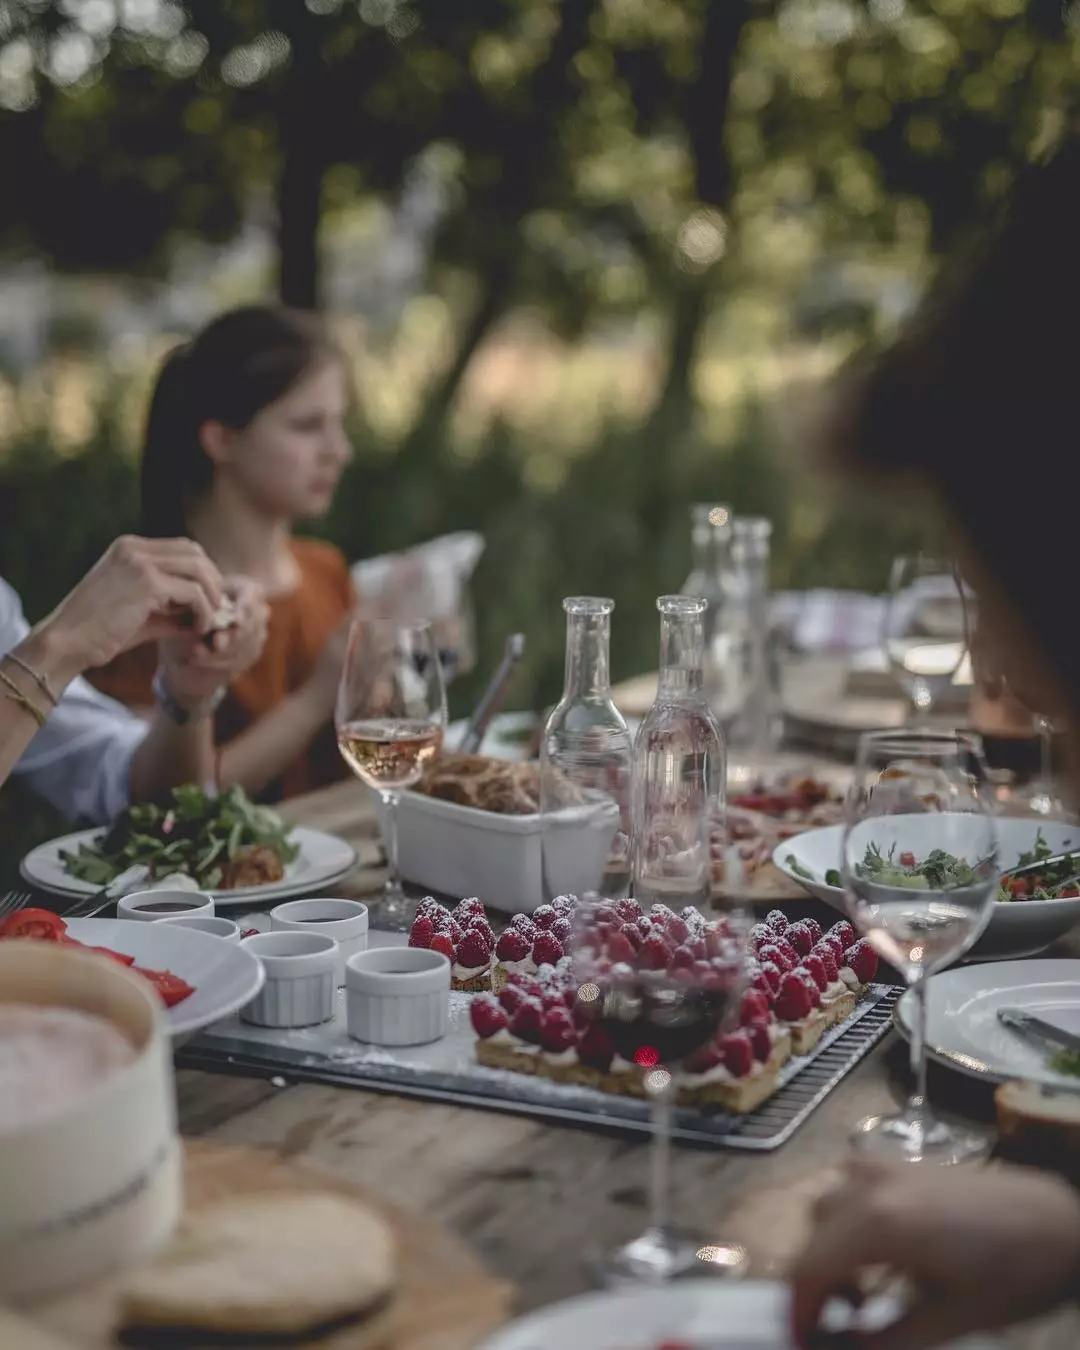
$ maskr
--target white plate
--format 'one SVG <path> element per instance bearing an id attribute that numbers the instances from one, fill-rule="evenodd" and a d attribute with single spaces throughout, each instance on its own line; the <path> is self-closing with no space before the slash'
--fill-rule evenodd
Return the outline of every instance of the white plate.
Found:
<path id="1" fill-rule="evenodd" d="M 243 905 L 307 894 L 324 888 L 344 878 L 356 866 L 357 854 L 348 843 L 332 835 L 296 826 L 290 833 L 291 841 L 299 846 L 300 852 L 295 861 L 287 865 L 284 878 L 280 881 L 264 885 L 211 892 L 218 906 Z M 47 842 L 32 850 L 22 861 L 20 870 L 25 880 L 42 891 L 64 897 L 73 897 L 92 894 L 100 888 L 73 877 L 66 872 L 59 856 L 61 851 L 75 852 L 80 844 L 90 843 L 103 833 L 99 830 L 87 830 Z"/>
<path id="2" fill-rule="evenodd" d="M 176 1007 L 166 1010 L 166 1022 L 172 1038 L 185 1037 L 237 1011 L 258 994 L 266 977 L 261 961 L 247 949 L 212 935 L 172 924 L 108 919 L 76 919 L 67 922 L 69 936 L 88 945 L 105 947 L 135 958 L 135 964 L 147 969 L 171 971 L 192 985 L 196 991 Z"/>
<path id="3" fill-rule="evenodd" d="M 1050 901 L 999 902 L 995 906 L 988 927 L 972 952 L 981 959 L 1028 956 L 1042 951 L 1080 922 L 1080 898 Z M 774 852 L 773 861 L 777 868 L 807 891 L 843 913 L 845 909 L 843 889 L 823 884 L 826 870 L 840 868 L 844 826 L 837 825 L 806 832 L 781 843 Z M 1015 866 L 1021 854 L 1032 850 L 1039 830 L 1054 853 L 1073 847 L 1080 849 L 1080 828 L 1066 823 L 1004 816 L 997 821 L 1002 870 Z M 800 866 L 822 880 L 811 881 L 799 875 L 786 860 L 790 854 Z M 925 818 L 928 830 L 933 830 L 933 815 L 927 814 Z M 931 836 L 927 847 L 934 846 Z"/>
<path id="4" fill-rule="evenodd" d="M 960 1072 L 992 1083 L 1023 1079 L 1080 1089 L 1080 1079 L 1053 1073 L 1047 1066 L 1047 1055 L 1038 1046 L 1001 1025 L 996 1018 L 999 1007 L 1021 1007 L 1075 1034 L 1080 1034 L 1080 960 L 1026 960 L 961 967 L 931 977 L 928 987 L 928 1053 L 937 1061 Z M 902 1034 L 909 1037 L 914 999 L 907 992 L 896 1007 L 896 1024 Z"/>
<path id="5" fill-rule="evenodd" d="M 547 1307 L 514 1322 L 483 1343 L 481 1350 L 644 1350 L 657 1350 L 664 1340 L 684 1341 L 693 1350 L 794 1350 L 787 1328 L 788 1294 L 783 1285 L 761 1282 L 729 1283 L 705 1281 L 659 1288 L 646 1288 L 589 1295 Z M 983 1338 L 954 1343 L 951 1350 L 993 1350 L 997 1343 Z"/>

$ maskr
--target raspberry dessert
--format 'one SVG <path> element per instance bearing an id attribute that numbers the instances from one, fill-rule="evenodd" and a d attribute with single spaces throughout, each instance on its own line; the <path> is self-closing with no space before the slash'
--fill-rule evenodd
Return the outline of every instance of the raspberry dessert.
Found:
<path id="1" fill-rule="evenodd" d="M 481 903 L 476 898 L 464 899 L 452 910 L 428 897 L 421 901 L 408 938 L 408 946 L 439 951 L 447 956 L 452 966 L 451 989 L 464 992 L 490 991 L 492 985 L 492 966 L 496 948 L 495 938 Z"/>
<path id="2" fill-rule="evenodd" d="M 493 988 L 497 991 L 505 986 L 511 974 L 534 974 L 544 965 L 554 965 L 566 955 L 566 946 L 573 931 L 573 914 L 577 904 L 577 897 L 559 896 L 549 905 L 541 906 L 530 915 L 516 914 L 496 942 L 492 981 Z"/>

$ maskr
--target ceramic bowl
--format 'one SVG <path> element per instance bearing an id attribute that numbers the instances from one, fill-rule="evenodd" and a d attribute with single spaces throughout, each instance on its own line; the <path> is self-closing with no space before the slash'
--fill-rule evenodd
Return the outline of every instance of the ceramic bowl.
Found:
<path id="1" fill-rule="evenodd" d="M 205 916 L 198 914 L 191 915 L 173 914 L 160 915 L 156 922 L 160 924 L 167 924 L 206 933 L 233 944 L 238 944 L 241 939 L 241 930 L 238 924 L 224 917 L 215 915 Z"/>
<path id="2" fill-rule="evenodd" d="M 240 1013 L 241 1020 L 259 1026 L 282 1028 L 310 1026 L 330 1020 L 333 1015 L 339 954 L 337 942 L 321 933 L 281 931 L 257 934 L 242 941 L 241 946 L 259 958 L 265 970 L 266 980 L 261 992 Z"/>
<path id="3" fill-rule="evenodd" d="M 272 931 L 314 932 L 331 937 L 338 943 L 340 954 L 337 982 L 339 986 L 345 983 L 345 965 L 353 955 L 368 948 L 369 919 L 367 906 L 358 901 L 333 898 L 309 898 L 284 903 L 269 911 Z"/>
<path id="4" fill-rule="evenodd" d="M 166 917 L 212 917 L 215 912 L 214 900 L 208 894 L 179 887 L 136 891 L 117 900 L 117 918 L 147 922 L 154 922 Z"/>
<path id="5" fill-rule="evenodd" d="M 421 949 L 394 946 L 376 948 L 355 955 L 347 962 L 345 979 L 348 1035 L 365 1043 L 392 1046 L 421 1045 L 437 1040 L 446 1034 L 449 1020 L 450 962 L 442 953 Z"/>

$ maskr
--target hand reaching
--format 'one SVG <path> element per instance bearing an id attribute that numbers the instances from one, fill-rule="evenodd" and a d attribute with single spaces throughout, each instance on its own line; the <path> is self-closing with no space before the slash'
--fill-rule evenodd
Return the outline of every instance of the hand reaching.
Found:
<path id="1" fill-rule="evenodd" d="M 269 616 L 269 607 L 258 584 L 244 577 L 230 577 L 224 581 L 224 591 L 234 603 L 234 623 L 226 629 L 214 632 L 209 638 L 190 633 L 164 638 L 159 644 L 159 656 L 170 692 L 184 706 L 191 707 L 212 696 L 219 688 L 228 686 L 258 659 L 265 643 Z"/>

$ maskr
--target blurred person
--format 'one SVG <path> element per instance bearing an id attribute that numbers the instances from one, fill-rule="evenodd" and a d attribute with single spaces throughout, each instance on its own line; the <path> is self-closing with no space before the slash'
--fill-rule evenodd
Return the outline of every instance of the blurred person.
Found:
<path id="1" fill-rule="evenodd" d="M 214 759 L 211 714 L 227 685 L 259 656 L 265 636 L 267 611 L 257 587 L 248 581 L 226 583 L 200 547 L 187 539 L 149 540 L 130 537 L 118 539 L 48 617 L 30 629 L 14 589 L 0 580 L 0 784 L 14 772 L 69 818 L 104 824 L 133 800 L 162 798 L 173 785 L 213 782 Z M 81 675 L 136 643 L 152 643 L 156 710 L 147 722 L 92 688 Z M 230 597 L 230 627 L 218 629 L 224 596 Z"/>
<path id="2" fill-rule="evenodd" d="M 1072 127 L 1049 158 L 1023 172 L 997 227 L 958 272 L 947 268 L 908 328 L 890 349 L 852 373 L 826 431 L 843 464 L 891 490 L 899 477 L 910 477 L 933 494 L 951 522 L 960 563 L 980 594 L 978 656 L 1032 710 L 1064 719 L 1073 791 L 1080 786 L 1080 627 L 1073 620 L 1075 574 L 1074 517 L 1080 479 L 1076 439 L 1076 315 L 1080 310 L 1080 137 Z M 802 1347 L 815 1342 L 824 1305 L 856 1286 L 862 1274 L 882 1266 L 912 1283 L 917 1298 L 910 1313 L 890 1329 L 854 1338 L 861 1350 L 926 1350 L 970 1332 L 1002 1328 L 1080 1294 L 1080 1196 L 1062 1180 L 1018 1170 L 949 1173 L 858 1163 L 843 1188 L 818 1206 L 814 1231 L 792 1270 L 794 1335 Z"/>
<path id="3" fill-rule="evenodd" d="M 253 305 L 226 312 L 168 355 L 158 376 L 149 409 L 141 462 L 142 529 L 150 537 L 185 535 L 197 541 L 220 569 L 258 581 L 269 603 L 268 635 L 262 655 L 230 689 L 215 716 L 221 785 L 237 783 L 260 800 L 278 800 L 349 776 L 334 742 L 332 716 L 355 595 L 346 559 L 327 543 L 292 537 L 293 524 L 325 514 L 352 451 L 343 426 L 349 400 L 345 364 L 319 317 L 277 306 Z M 149 704 L 155 657 L 145 646 L 126 653 L 92 677 L 98 688 L 139 710 Z"/>

